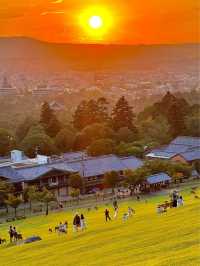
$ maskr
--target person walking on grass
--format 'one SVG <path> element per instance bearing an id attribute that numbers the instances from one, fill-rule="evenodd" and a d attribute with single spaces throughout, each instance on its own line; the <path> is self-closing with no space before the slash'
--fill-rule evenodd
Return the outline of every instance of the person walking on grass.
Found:
<path id="1" fill-rule="evenodd" d="M 12 226 L 10 226 L 9 229 L 9 231 L 8 231 L 10 239 L 10 243 L 14 242 L 13 241 L 14 234 Z"/>
<path id="2" fill-rule="evenodd" d="M 77 214 L 79 213 L 77 213 L 74 218 L 73 221 L 73 228 L 74 232 L 78 232 L 78 228 L 80 227 L 80 216 Z"/>
<path id="3" fill-rule="evenodd" d="M 107 223 L 108 219 L 110 222 L 111 219 L 109 214 L 109 210 L 107 208 L 105 211 L 105 218 Z"/>
<path id="4" fill-rule="evenodd" d="M 85 218 L 83 214 L 81 214 L 80 219 L 81 230 L 84 231 L 82 230 L 86 229 L 86 225 Z"/>
<path id="5" fill-rule="evenodd" d="M 114 210 L 114 217 L 113 215 L 114 219 L 117 219 L 118 213 L 118 207 L 115 207 Z"/>
<path id="6" fill-rule="evenodd" d="M 113 204 L 114 212 L 114 216 L 113 216 L 115 220 L 117 218 L 118 212 L 118 203 L 116 198 L 114 198 Z"/>

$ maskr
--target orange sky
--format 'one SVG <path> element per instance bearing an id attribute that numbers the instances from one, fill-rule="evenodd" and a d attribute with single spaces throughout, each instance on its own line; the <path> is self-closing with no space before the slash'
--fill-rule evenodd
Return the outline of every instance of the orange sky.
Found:
<path id="1" fill-rule="evenodd" d="M 0 0 L 0 36 L 25 36 L 53 42 L 91 42 L 114 43 L 134 44 L 169 43 L 175 43 L 198 42 L 198 13 L 199 11 L 198 0 L 104 0 L 100 1 L 92 0 Z M 93 6 L 104 8 L 112 19 L 112 26 L 100 37 L 88 33 L 81 24 L 79 20 L 80 15 Z"/>

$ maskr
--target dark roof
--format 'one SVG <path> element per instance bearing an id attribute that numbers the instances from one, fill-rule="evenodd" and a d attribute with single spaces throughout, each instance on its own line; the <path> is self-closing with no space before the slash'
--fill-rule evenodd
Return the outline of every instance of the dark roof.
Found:
<path id="1" fill-rule="evenodd" d="M 71 153 L 67 155 L 68 160 L 64 160 L 61 162 L 57 162 L 40 165 L 29 166 L 23 165 L 23 167 L 19 168 L 12 166 L 0 167 L 0 176 L 10 179 L 13 182 L 30 181 L 38 178 L 45 174 L 49 173 L 50 171 L 55 170 L 66 172 L 79 172 L 81 176 L 87 177 L 99 175 L 102 175 L 107 172 L 112 171 L 119 171 L 129 169 L 135 169 L 142 166 L 143 162 L 139 159 L 135 158 L 134 156 L 126 157 L 121 158 L 114 155 L 110 155 L 95 157 L 86 157 L 83 159 L 78 159 L 81 154 L 82 158 L 83 153 Z"/>
<path id="2" fill-rule="evenodd" d="M 124 157 L 120 158 L 123 164 L 124 164 L 127 169 L 133 169 L 133 170 L 143 166 L 143 164 L 142 160 L 139 159 L 133 156 L 128 156 L 130 157 Z"/>
<path id="3" fill-rule="evenodd" d="M 88 157 L 87 159 L 79 161 L 69 162 L 68 165 L 73 169 L 77 171 L 82 175 L 85 177 L 87 177 L 106 174 L 106 172 L 115 171 L 120 171 L 128 169 L 135 169 L 142 166 L 142 164 L 143 164 L 141 160 L 136 158 L 133 156 L 122 158 L 120 158 L 114 155 L 105 155 L 107 156 L 92 157 Z"/>
<path id="4" fill-rule="evenodd" d="M 178 137 L 174 140 L 168 145 L 161 147 L 162 148 L 152 150 L 151 152 L 146 155 L 147 157 L 165 159 L 170 159 L 178 154 L 182 154 L 191 151 L 195 151 L 195 152 L 200 149 L 200 138 L 194 137 Z"/>
<path id="5" fill-rule="evenodd" d="M 81 160 L 86 157 L 87 157 L 87 154 L 85 152 L 79 151 L 77 152 L 71 152 L 65 153 L 63 154 L 64 160 L 68 161 Z"/>
<path id="6" fill-rule="evenodd" d="M 180 153 L 180 154 L 185 160 L 189 162 L 191 161 L 200 160 L 200 149 L 197 149 L 195 150 L 183 153 Z"/>
<path id="7" fill-rule="evenodd" d="M 4 167 L 0 168 L 0 176 L 7 178 L 11 180 L 11 182 L 18 182 L 35 180 L 36 179 L 43 175 L 48 173 L 54 170 L 64 171 L 69 172 L 74 172 L 74 170 L 70 168 L 65 164 L 65 166 L 64 166 L 61 164 L 45 164 L 43 165 L 38 165 L 30 167 L 16 168 L 14 168 L 11 166 Z"/>
<path id="8" fill-rule="evenodd" d="M 152 175 L 147 178 L 147 182 L 150 184 L 156 184 L 161 182 L 170 181 L 171 179 L 171 177 L 167 174 L 162 172 L 157 174 Z"/>
<path id="9" fill-rule="evenodd" d="M 193 146 L 200 147 L 200 138 L 198 137 L 197 137 L 182 136 L 178 137 L 171 142 L 171 144 L 180 145 Z"/>
<path id="10" fill-rule="evenodd" d="M 199 177 L 200 175 L 197 171 L 198 170 L 193 169 L 195 170 L 192 170 L 191 176 L 194 177 Z"/>

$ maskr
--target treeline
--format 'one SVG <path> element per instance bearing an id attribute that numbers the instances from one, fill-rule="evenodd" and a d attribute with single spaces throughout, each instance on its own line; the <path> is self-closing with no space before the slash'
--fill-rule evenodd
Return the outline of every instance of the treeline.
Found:
<path id="1" fill-rule="evenodd" d="M 200 136 L 200 106 L 196 104 L 191 106 L 185 99 L 176 97 L 169 92 L 160 101 L 147 108 L 142 112 L 136 115 L 125 97 L 121 97 L 110 112 L 111 107 L 105 98 L 94 99 L 87 101 L 82 101 L 77 107 L 74 113 L 72 121 L 67 122 L 59 119 L 56 113 L 52 110 L 46 101 L 42 105 L 39 121 L 34 121 L 31 117 L 27 117 L 17 128 L 14 133 L 0 127 L 0 156 L 6 156 L 12 148 L 22 149 L 26 155 L 33 157 L 38 153 L 49 155 L 56 154 L 60 154 L 64 152 L 80 150 L 87 150 L 90 155 L 101 155 L 113 153 L 121 155 L 134 155 L 139 157 L 143 157 L 145 151 L 159 145 L 166 144 L 172 139 L 179 135 Z"/>

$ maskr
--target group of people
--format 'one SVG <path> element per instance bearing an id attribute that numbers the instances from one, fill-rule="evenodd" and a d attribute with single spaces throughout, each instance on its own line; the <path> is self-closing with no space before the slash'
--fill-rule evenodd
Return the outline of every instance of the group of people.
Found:
<path id="1" fill-rule="evenodd" d="M 183 206 L 184 203 L 183 198 L 181 195 L 179 195 L 178 191 L 174 190 L 172 194 L 170 195 L 171 199 L 171 200 L 170 204 L 167 200 L 164 204 L 159 204 L 157 207 L 157 212 L 158 214 L 162 213 L 167 212 L 167 208 L 176 208 L 182 206 Z"/>
<path id="2" fill-rule="evenodd" d="M 73 230 L 74 232 L 78 232 L 80 228 L 81 232 L 82 231 L 86 229 L 86 223 L 84 215 L 82 213 L 79 217 L 79 215 L 77 212 L 75 216 L 74 215 L 73 224 Z"/>
<path id="3" fill-rule="evenodd" d="M 128 209 L 128 211 L 127 212 L 123 214 L 122 219 L 124 221 L 125 221 L 132 216 L 133 216 L 133 215 L 135 212 L 135 210 L 129 206 Z M 115 198 L 113 202 L 114 215 L 113 218 L 116 219 L 118 215 L 119 208 L 116 198 Z M 108 209 L 106 207 L 104 214 L 105 212 L 105 218 L 106 222 L 111 220 L 110 213 Z"/>
<path id="4" fill-rule="evenodd" d="M 66 220 L 64 223 L 60 222 L 57 228 L 58 229 L 58 233 L 67 233 L 68 226 L 68 222 Z"/>
<path id="5" fill-rule="evenodd" d="M 179 194 L 177 190 L 174 190 L 171 196 L 172 203 L 172 207 L 177 208 L 175 207 L 183 206 L 184 201 L 183 203 L 183 197 L 180 195 Z"/>
<path id="6" fill-rule="evenodd" d="M 17 232 L 16 227 L 13 227 L 12 224 L 9 228 L 9 231 L 8 231 L 11 244 L 12 242 L 16 242 L 17 240 L 21 240 L 22 239 L 22 235 L 21 234 Z"/>

